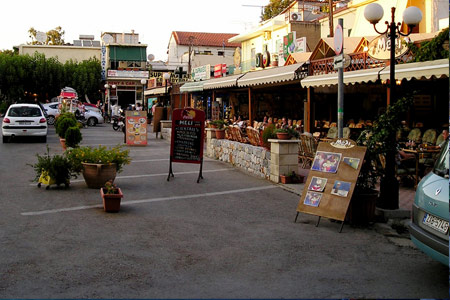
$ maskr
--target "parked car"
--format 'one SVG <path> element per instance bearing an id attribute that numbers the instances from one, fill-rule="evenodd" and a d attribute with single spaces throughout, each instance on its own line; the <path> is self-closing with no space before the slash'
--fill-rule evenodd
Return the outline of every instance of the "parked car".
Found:
<path id="1" fill-rule="evenodd" d="M 47 138 L 47 132 L 48 128 L 46 119 L 43 111 L 39 105 L 35 104 L 12 104 L 8 109 L 3 119 L 2 126 L 3 143 L 7 143 L 11 137 L 20 136 L 30 136 L 39 137 L 41 141 L 45 143 Z"/>
<path id="2" fill-rule="evenodd" d="M 58 108 L 59 103 L 58 102 L 54 103 L 56 102 L 52 103 L 50 103 L 42 104 L 42 106 L 47 116 L 47 123 L 50 125 L 54 125 L 56 117 L 60 114 L 60 112 Z"/>
<path id="3" fill-rule="evenodd" d="M 100 124 L 104 123 L 104 119 L 101 113 L 95 109 L 91 109 L 91 107 L 85 107 L 85 111 L 84 116 L 87 121 L 87 125 L 90 126 L 95 126 L 96 124 Z"/>
<path id="4" fill-rule="evenodd" d="M 449 265 L 449 150 L 447 141 L 443 147 L 437 159 L 432 172 L 425 176 L 418 185 L 412 210 L 412 219 L 409 228 L 411 239 L 418 248 L 434 259 L 446 265 Z"/>

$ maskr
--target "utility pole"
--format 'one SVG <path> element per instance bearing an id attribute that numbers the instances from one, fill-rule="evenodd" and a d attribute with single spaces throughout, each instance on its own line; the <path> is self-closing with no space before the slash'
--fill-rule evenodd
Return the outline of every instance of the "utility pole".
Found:
<path id="1" fill-rule="evenodd" d="M 330 31 L 329 37 L 334 37 L 334 32 L 333 15 L 333 0 L 329 0 L 329 33 Z"/>

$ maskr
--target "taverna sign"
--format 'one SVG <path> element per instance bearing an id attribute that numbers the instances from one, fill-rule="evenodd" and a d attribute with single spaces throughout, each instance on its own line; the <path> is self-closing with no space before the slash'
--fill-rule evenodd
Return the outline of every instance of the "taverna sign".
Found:
<path id="1" fill-rule="evenodd" d="M 390 60 L 391 43 L 389 38 L 385 35 L 380 35 L 370 42 L 368 48 L 368 55 L 374 59 L 385 60 Z M 407 44 L 412 41 L 407 37 L 400 36 L 396 38 L 395 49 L 395 56 L 396 58 L 401 56 L 407 52 L 408 48 Z"/>

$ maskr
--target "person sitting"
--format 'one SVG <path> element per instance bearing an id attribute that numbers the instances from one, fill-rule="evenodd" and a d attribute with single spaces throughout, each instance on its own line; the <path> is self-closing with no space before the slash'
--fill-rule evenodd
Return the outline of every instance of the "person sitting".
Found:
<path id="1" fill-rule="evenodd" d="M 268 123 L 268 117 L 266 116 L 264 116 L 263 121 L 259 123 L 259 128 L 256 129 L 260 129 L 258 130 L 262 131 L 267 127 Z"/>
<path id="2" fill-rule="evenodd" d="M 280 128 L 285 129 L 289 128 L 288 127 L 288 123 L 286 117 L 283 117 L 280 125 Z"/>
<path id="3" fill-rule="evenodd" d="M 292 129 L 293 127 L 293 120 L 292 119 L 288 119 L 287 123 L 287 127 Z"/>
<path id="4" fill-rule="evenodd" d="M 449 131 L 446 129 L 444 129 L 441 134 L 442 136 L 442 141 L 439 141 L 439 144 L 436 144 L 437 147 L 441 148 L 446 144 L 444 143 L 448 140 L 449 136 Z"/>

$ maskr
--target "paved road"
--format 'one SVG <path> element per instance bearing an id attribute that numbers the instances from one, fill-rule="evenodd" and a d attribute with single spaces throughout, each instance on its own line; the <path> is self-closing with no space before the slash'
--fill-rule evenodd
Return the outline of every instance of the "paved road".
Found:
<path id="1" fill-rule="evenodd" d="M 339 225 L 324 219 L 316 229 L 314 216 L 300 215 L 301 222 L 293 223 L 298 197 L 264 180 L 247 175 L 226 164 L 208 159 L 204 163 L 204 179 L 197 185 L 198 165 L 174 164 L 175 178 L 167 183 L 169 144 L 151 134 L 147 148 L 131 148 L 132 163 L 115 180 L 125 193 L 120 214 L 107 214 L 102 211 L 99 190 L 88 189 L 82 179 L 73 180 L 69 189 L 39 189 L 30 180 L 34 177 L 32 168 L 26 164 L 35 162 L 34 153 L 45 153 L 45 144 L 25 142 L 0 144 L 0 245 L 0 298 L 223 298 L 446 298 L 448 294 L 448 268 L 432 260 L 414 248 L 393 243 L 384 235 L 371 228 L 353 228 L 346 225 L 342 233 L 338 234 Z M 114 145 L 123 141 L 123 136 L 106 125 L 82 130 L 84 145 Z M 62 153 L 59 143 L 52 127 L 47 141 L 52 153 Z"/>

